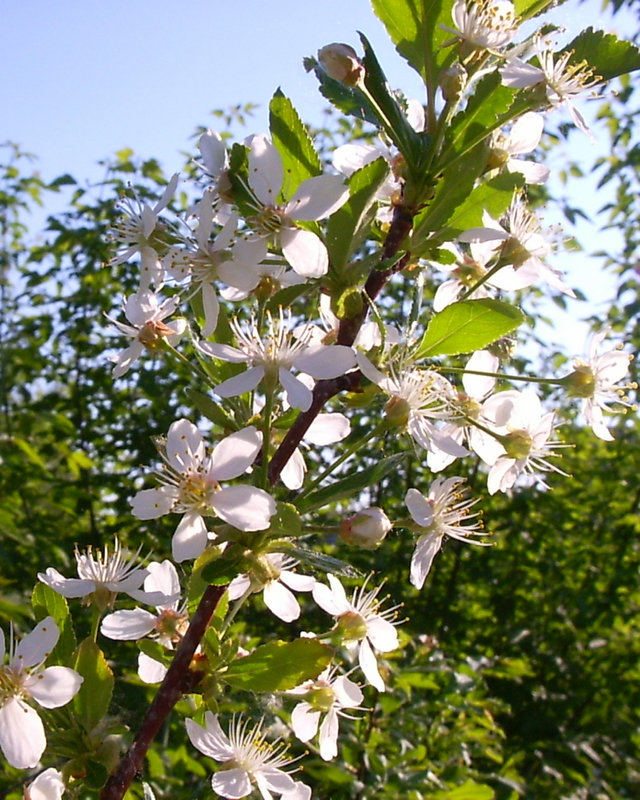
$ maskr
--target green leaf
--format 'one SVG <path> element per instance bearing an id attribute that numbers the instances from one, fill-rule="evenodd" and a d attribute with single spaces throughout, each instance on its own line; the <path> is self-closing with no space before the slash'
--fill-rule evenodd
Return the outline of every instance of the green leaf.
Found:
<path id="1" fill-rule="evenodd" d="M 294 538 L 299 537 L 302 531 L 302 525 L 298 511 L 293 505 L 283 502 L 277 502 L 277 506 L 276 513 L 270 518 L 270 524 L 267 532 L 270 536 L 281 535 Z"/>
<path id="2" fill-rule="evenodd" d="M 295 558 L 299 562 L 307 565 L 316 570 L 326 573 L 331 573 L 335 575 L 353 578 L 361 577 L 361 573 L 349 564 L 339 559 L 316 550 L 298 545 L 283 544 L 278 546 L 278 551 Z"/>
<path id="3" fill-rule="evenodd" d="M 291 102 L 279 89 L 271 100 L 269 108 L 270 130 L 273 142 L 277 148 L 282 158 L 284 169 L 284 178 L 282 193 L 285 200 L 289 200 L 303 180 L 322 174 L 322 165 L 308 132 Z"/>
<path id="4" fill-rule="evenodd" d="M 452 119 L 447 141 L 456 143 L 456 150 L 460 150 L 462 144 L 471 142 L 479 137 L 484 138 L 494 129 L 499 118 L 507 112 L 513 101 L 516 91 L 503 85 L 498 70 L 485 76 L 476 84 L 474 92 L 468 100 L 464 110 L 460 112 Z"/>
<path id="5" fill-rule="evenodd" d="M 582 32 L 560 52 L 574 51 L 570 63 L 576 64 L 583 61 L 604 81 L 640 69 L 640 49 L 629 41 L 618 39 L 614 34 L 596 31 L 591 27 Z"/>
<path id="6" fill-rule="evenodd" d="M 91 732 L 107 713 L 110 704 L 114 682 L 113 674 L 100 648 L 92 639 L 86 638 L 80 645 L 76 653 L 74 668 L 84 679 L 80 689 L 73 701 L 75 711 L 86 732 Z"/>
<path id="7" fill-rule="evenodd" d="M 345 498 L 355 499 L 359 492 L 376 484 L 397 467 L 406 458 L 406 454 L 400 453 L 381 460 L 372 465 L 359 470 L 347 477 L 315 491 L 296 502 L 300 512 L 308 512 Z"/>
<path id="8" fill-rule="evenodd" d="M 241 545 L 234 544 L 204 565 L 200 573 L 200 578 L 205 584 L 220 585 L 224 585 L 229 583 L 242 571 L 242 566 L 244 559 L 244 549 Z"/>
<path id="9" fill-rule="evenodd" d="M 399 53 L 422 77 L 427 85 L 436 88 L 439 69 L 453 54 L 451 50 L 442 46 L 453 38 L 451 31 L 445 30 L 443 26 L 453 27 L 451 11 L 455 0 L 371 0 L 374 12 L 385 26 Z"/>
<path id="10" fill-rule="evenodd" d="M 517 328 L 524 320 L 524 315 L 520 310 L 506 303 L 491 299 L 484 298 L 458 302 L 448 306 L 444 310 L 433 317 L 423 337 L 415 357 L 418 359 L 440 355 L 453 355 L 470 352 L 481 349 Z"/>
<path id="11" fill-rule="evenodd" d="M 453 789 L 448 789 L 432 793 L 430 797 L 434 800 L 494 800 L 495 796 L 494 790 L 490 787 L 484 784 L 479 784 L 472 780 L 467 780 L 465 783 Z"/>
<path id="12" fill-rule="evenodd" d="M 292 642 L 275 641 L 259 647 L 247 656 L 237 659 L 230 664 L 224 676 L 224 680 L 235 688 L 256 692 L 266 692 L 287 691 L 307 680 L 315 678 L 329 665 L 333 652 L 331 648 L 313 639 L 298 639 Z"/>
<path id="13" fill-rule="evenodd" d="M 482 217 L 485 210 L 496 219 L 503 215 L 510 205 L 515 191 L 524 187 L 524 176 L 519 173 L 510 173 L 506 172 L 495 177 L 474 189 L 448 220 L 448 227 L 451 234 L 455 235 L 474 227 L 479 227 L 483 225 Z"/>
<path id="14" fill-rule="evenodd" d="M 384 182 L 389 172 L 387 160 L 381 157 L 359 169 L 351 175 L 348 182 L 350 193 L 349 201 L 330 217 L 326 238 L 326 243 L 330 256 L 330 260 L 333 272 L 342 277 L 351 255 L 357 251 L 366 236 L 375 215 L 376 204 L 375 195 Z"/>
<path id="15" fill-rule="evenodd" d="M 210 397 L 194 389 L 188 387 L 186 390 L 187 395 L 194 406 L 201 413 L 208 419 L 226 431 L 229 429 L 238 430 L 238 426 L 230 415 L 225 411 L 223 407 Z"/>
<path id="16" fill-rule="evenodd" d="M 38 622 L 50 615 L 54 619 L 60 630 L 60 636 L 52 655 L 54 663 L 65 664 L 69 663 L 76 648 L 76 640 L 66 598 L 44 583 L 37 583 L 33 590 L 31 602 L 35 617 Z"/>
<path id="17" fill-rule="evenodd" d="M 378 117 L 386 133 L 396 145 L 406 160 L 408 169 L 413 172 L 423 169 L 423 162 L 428 156 L 431 137 L 427 135 L 416 132 L 409 122 L 406 114 L 390 91 L 388 82 L 371 46 L 364 34 L 359 33 L 364 49 L 363 65 L 365 69 L 365 75 L 364 82 L 367 90 L 374 99 L 382 114 Z"/>

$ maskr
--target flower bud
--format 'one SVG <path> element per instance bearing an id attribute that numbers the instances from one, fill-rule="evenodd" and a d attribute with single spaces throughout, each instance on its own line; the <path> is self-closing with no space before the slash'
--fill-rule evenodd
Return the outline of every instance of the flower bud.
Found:
<path id="1" fill-rule="evenodd" d="M 562 381 L 571 396 L 582 398 L 589 398 L 593 397 L 596 387 L 596 379 L 590 366 L 586 364 L 579 364 L 573 372 L 566 376 Z"/>
<path id="2" fill-rule="evenodd" d="M 340 537 L 348 544 L 359 546 L 365 549 L 373 549 L 381 543 L 393 526 L 383 510 L 377 507 L 370 507 L 343 521 L 340 530 Z"/>
<path id="3" fill-rule="evenodd" d="M 359 60 L 354 49 L 344 43 L 332 43 L 318 50 L 318 60 L 325 71 L 330 77 L 343 83 L 348 86 L 355 86 L 363 82 L 365 73 L 364 67 Z"/>
<path id="4" fill-rule="evenodd" d="M 456 102 L 461 95 L 466 85 L 468 77 L 465 69 L 463 65 L 459 63 L 452 67 L 442 71 L 439 78 L 439 84 L 445 101 L 450 102 Z"/>

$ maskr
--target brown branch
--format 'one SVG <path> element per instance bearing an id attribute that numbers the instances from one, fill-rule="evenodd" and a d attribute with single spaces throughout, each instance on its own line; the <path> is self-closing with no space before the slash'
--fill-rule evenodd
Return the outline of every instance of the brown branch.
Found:
<path id="1" fill-rule="evenodd" d="M 184 692 L 190 673 L 190 664 L 218 603 L 228 586 L 207 586 L 188 629 L 178 647 L 174 658 L 161 685 L 142 722 L 139 730 L 128 752 L 122 757 L 116 770 L 109 778 L 100 795 L 101 800 L 121 800 L 141 767 L 147 751 L 171 711 Z"/>

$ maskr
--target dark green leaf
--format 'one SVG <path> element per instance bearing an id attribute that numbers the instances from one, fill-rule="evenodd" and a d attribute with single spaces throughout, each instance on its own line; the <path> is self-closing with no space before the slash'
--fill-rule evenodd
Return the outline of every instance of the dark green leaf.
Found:
<path id="1" fill-rule="evenodd" d="M 606 81 L 618 76 L 640 69 L 640 48 L 628 41 L 618 39 L 614 34 L 597 31 L 590 27 L 578 35 L 562 52 L 573 51 L 570 63 L 576 64 L 584 60 L 586 66 L 590 67 L 595 75 Z"/>
<path id="2" fill-rule="evenodd" d="M 343 275 L 351 255 L 357 251 L 367 234 L 375 215 L 376 204 L 375 196 L 387 177 L 389 170 L 388 162 L 381 157 L 353 173 L 348 182 L 350 193 L 349 201 L 330 217 L 326 238 L 326 242 L 333 272 L 341 279 L 349 276 Z"/>
<path id="3" fill-rule="evenodd" d="M 289 200 L 303 180 L 322 174 L 322 165 L 307 130 L 289 99 L 279 90 L 274 94 L 269 107 L 270 130 L 273 142 L 277 148 L 282 158 L 284 170 L 284 178 L 282 193 L 285 200 Z"/>
<path id="4" fill-rule="evenodd" d="M 87 638 L 80 645 L 76 653 L 74 668 L 83 678 L 83 683 L 73 702 L 75 711 L 86 732 L 92 731 L 108 711 L 114 684 L 113 674 L 100 648 L 92 639 Z"/>
<path id="5" fill-rule="evenodd" d="M 333 652 L 331 648 L 313 639 L 298 639 L 292 642 L 275 641 L 257 648 L 247 656 L 237 659 L 230 664 L 224 676 L 225 681 L 235 688 L 256 692 L 266 692 L 287 691 L 307 680 L 315 678 L 329 665 Z"/>

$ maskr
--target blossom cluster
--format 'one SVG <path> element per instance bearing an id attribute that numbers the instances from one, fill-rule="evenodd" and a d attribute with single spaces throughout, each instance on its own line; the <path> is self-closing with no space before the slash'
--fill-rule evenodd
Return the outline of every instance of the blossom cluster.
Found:
<path id="1" fill-rule="evenodd" d="M 348 547 L 376 550 L 392 532 L 406 545 L 408 582 L 421 591 L 446 540 L 486 546 L 491 544 L 462 459 L 474 459 L 491 494 L 513 491 L 525 483 L 549 490 L 553 473 L 561 475 L 559 393 L 580 399 L 582 416 L 601 440 L 614 438 L 605 421 L 630 403 L 624 392 L 630 357 L 618 347 L 602 351 L 607 330 L 594 333 L 586 360 L 576 359 L 572 373 L 543 381 L 557 388 L 546 400 L 503 367 L 511 351 L 502 327 L 505 318 L 519 320 L 522 292 L 530 287 L 576 296 L 553 263 L 554 247 L 527 203 L 526 185 L 545 183 L 550 171 L 530 158 L 544 133 L 545 112 L 564 106 L 579 129 L 588 130 L 572 99 L 599 79 L 585 64 L 573 64 L 569 53 L 557 56 L 539 34 L 515 45 L 520 23 L 511 0 L 455 0 L 447 65 L 439 77 L 440 95 L 425 106 L 390 92 L 349 45 L 326 45 L 312 62 L 327 92 L 336 83 L 377 119 L 380 141 L 338 146 L 325 166 L 289 105 L 286 117 L 299 146 L 293 156 L 277 134 L 255 133 L 229 151 L 221 134 L 210 130 L 199 136 L 198 178 L 187 192 L 201 192 L 187 208 L 177 209 L 180 177 L 174 174 L 155 205 L 128 196 L 112 232 L 114 269 L 133 263 L 139 271 L 138 289 L 121 302 L 125 320 L 108 318 L 127 344 L 114 358 L 113 379 L 121 380 L 152 354 L 186 364 L 209 409 L 196 422 L 183 412 L 162 430 L 152 431 L 159 456 L 150 481 L 131 490 L 131 513 L 156 539 L 166 534 L 163 517 L 173 518 L 166 542 L 172 559 L 141 558 L 120 545 L 75 552 L 77 578 L 48 567 L 37 578 L 49 590 L 93 609 L 92 639 L 139 643 L 138 676 L 145 685 L 171 682 L 193 698 L 185 734 L 196 749 L 217 763 L 210 785 L 219 796 L 308 800 L 312 789 L 295 777 L 282 726 L 304 744 L 317 740 L 317 753 L 325 762 L 338 757 L 340 720 L 366 714 L 366 697 L 388 689 L 391 654 L 402 646 L 400 606 L 388 603 L 371 574 L 350 590 L 341 578 L 355 576 L 348 563 L 313 548 L 320 533 L 348 560 Z M 79 692 L 84 676 L 66 665 L 46 666 L 60 631 L 49 616 L 9 652 L 8 666 L 0 666 L 0 747 L 12 767 L 35 768 L 46 749 L 45 727 L 30 702 L 52 709 L 66 704 Z M 429 222 L 441 179 L 450 180 L 458 153 L 445 132 L 465 115 L 474 87 L 492 73 L 501 89 L 519 91 L 523 101 L 474 143 L 478 171 L 468 189 L 490 191 L 494 177 L 507 175 L 511 187 L 459 229 Z M 296 648 L 324 655 L 289 681 L 268 674 L 278 700 L 279 726 L 237 714 L 224 721 L 224 684 L 263 650 L 232 625 L 246 606 L 270 612 L 282 623 L 306 626 L 291 637 Z M 403 502 L 383 492 L 373 502 L 371 488 L 348 460 L 365 449 L 405 440 L 423 478 L 408 479 Z M 224 599 L 219 617 L 194 645 L 189 639 L 207 592 L 213 586 Z M 65 786 L 60 773 L 46 769 L 29 787 L 30 797 L 60 798 Z M 305 630 L 314 604 L 332 619 L 321 632 Z M 190 645 L 187 671 L 175 679 L 169 666 Z M 312 513 L 319 508 L 340 518 L 335 526 L 317 522 Z M 488 329 L 472 323 L 478 307 L 489 317 Z M 387 284 L 409 297 L 380 299 Z M 448 322 L 440 339 L 431 331 L 444 318 Z M 416 142 L 435 151 L 415 157 Z M 427 162 L 436 188 L 424 185 Z M 431 136 L 439 113 L 444 134 Z M 408 321 L 397 308 L 412 306 Z M 436 349 L 447 336 L 455 345 Z M 427 307 L 425 282 L 433 289 Z"/>

